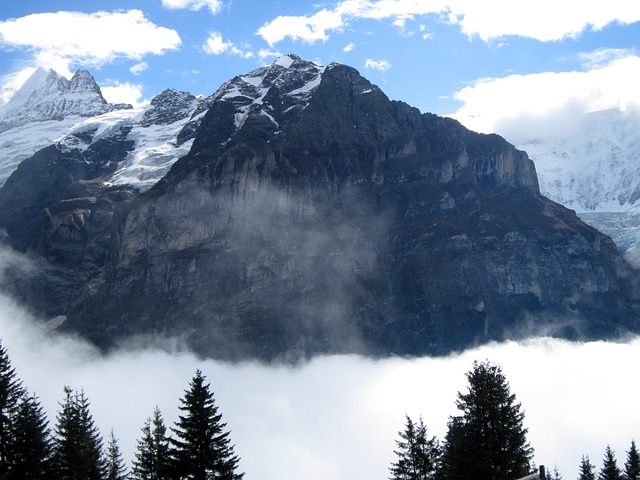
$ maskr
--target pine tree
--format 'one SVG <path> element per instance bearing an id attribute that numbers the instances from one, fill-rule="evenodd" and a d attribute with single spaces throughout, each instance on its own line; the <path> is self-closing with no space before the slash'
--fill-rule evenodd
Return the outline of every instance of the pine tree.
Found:
<path id="1" fill-rule="evenodd" d="M 547 474 L 547 478 L 550 480 L 563 480 L 563 478 L 558 469 L 557 465 L 554 465 L 553 471 Z"/>
<path id="2" fill-rule="evenodd" d="M 613 452 L 609 445 L 607 445 L 605 452 L 603 463 L 603 466 L 598 476 L 598 480 L 622 480 L 622 473 L 618 466 Z"/>
<path id="3" fill-rule="evenodd" d="M 579 475 L 578 480 L 595 480 L 595 467 L 591 463 L 589 457 L 583 455 L 581 459 L 581 463 L 579 469 Z"/>
<path id="4" fill-rule="evenodd" d="M 159 407 L 155 407 L 152 418 L 147 419 L 142 429 L 142 438 L 138 440 L 138 444 L 137 449 L 133 463 L 132 476 L 134 480 L 169 480 L 170 453 L 169 441 L 166 436 L 166 428 Z"/>
<path id="5" fill-rule="evenodd" d="M 627 459 L 625 463 L 625 478 L 628 480 L 636 480 L 640 475 L 640 453 L 636 446 L 635 440 L 632 440 L 630 448 L 627 454 Z"/>
<path id="6" fill-rule="evenodd" d="M 469 389 L 467 394 L 458 393 L 457 407 L 463 414 L 449 419 L 449 427 L 445 441 L 445 452 L 443 458 L 443 471 L 448 480 L 476 479 L 495 480 L 518 478 L 530 471 L 533 452 L 526 438 L 527 430 L 523 425 L 524 414 L 516 400 L 500 367 L 486 361 L 481 363 L 474 362 L 472 371 L 467 374 Z"/>
<path id="7" fill-rule="evenodd" d="M 12 460 L 11 458 L 10 449 L 13 442 L 12 435 L 13 424 L 21 398 L 26 394 L 21 382 L 17 377 L 15 371 L 11 364 L 7 351 L 0 342 L 0 478 L 8 472 L 9 466 Z"/>
<path id="8" fill-rule="evenodd" d="M 55 431 L 53 463 L 55 478 L 59 480 L 102 480 L 105 472 L 102 441 L 89 410 L 89 402 L 83 391 L 75 392 L 70 387 L 65 387 L 65 400 L 57 417 L 57 423 Z"/>
<path id="9" fill-rule="evenodd" d="M 427 430 L 421 417 L 417 424 L 414 424 L 410 417 L 406 416 L 406 426 L 404 431 L 399 432 L 400 440 L 396 441 L 398 450 L 394 452 L 398 457 L 398 461 L 392 464 L 390 470 L 392 475 L 390 480 L 430 480 L 435 479 L 439 470 L 441 453 L 441 449 L 438 440 L 434 437 L 428 439 Z"/>
<path id="10" fill-rule="evenodd" d="M 13 440 L 11 452 L 12 460 L 9 467 L 8 478 L 15 480 L 25 480 L 49 478 L 51 474 L 51 458 L 52 448 L 50 434 L 46 417 L 37 397 L 33 395 L 24 397 L 18 406 L 17 415 L 13 427 Z"/>
<path id="11" fill-rule="evenodd" d="M 106 480 L 126 480 L 127 476 L 126 468 L 113 430 L 111 431 L 107 447 L 106 460 Z"/>
<path id="12" fill-rule="evenodd" d="M 193 379 L 181 402 L 180 409 L 183 413 L 172 430 L 178 438 L 172 438 L 174 465 L 179 478 L 198 480 L 214 479 L 235 480 L 240 480 L 244 474 L 235 473 L 238 467 L 239 459 L 234 453 L 234 447 L 230 444 L 229 433 L 225 431 L 226 424 L 222 422 L 222 417 L 219 413 L 212 394 L 201 371 L 197 370 Z"/>

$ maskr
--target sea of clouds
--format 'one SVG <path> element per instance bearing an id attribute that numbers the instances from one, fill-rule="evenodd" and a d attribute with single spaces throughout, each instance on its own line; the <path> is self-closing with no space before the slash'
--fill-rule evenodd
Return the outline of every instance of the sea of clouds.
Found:
<path id="1" fill-rule="evenodd" d="M 157 404 L 169 428 L 177 420 L 179 401 L 197 369 L 201 369 L 210 383 L 247 479 L 276 480 L 350 480 L 354 478 L 387 479 L 399 430 L 404 428 L 406 414 L 415 419 L 422 415 L 430 434 L 444 439 L 449 417 L 458 413 L 455 408 L 456 393 L 467 390 L 466 375 L 475 360 L 488 360 L 500 364 L 526 415 L 525 422 L 537 465 L 557 466 L 565 479 L 576 478 L 581 455 L 588 455 L 599 470 L 606 445 L 611 445 L 622 467 L 632 438 L 640 438 L 637 368 L 640 363 L 640 338 L 615 343 L 607 342 L 573 343 L 546 338 L 488 345 L 445 357 L 371 359 L 346 355 L 320 357 L 298 365 L 267 365 L 253 362 L 232 364 L 200 358 L 186 351 L 132 346 L 105 356 L 81 339 L 48 333 L 43 324 L 10 299 L 0 295 L 0 337 L 19 376 L 27 388 L 38 395 L 53 427 L 65 385 L 84 390 L 91 403 L 91 412 L 105 439 L 112 428 L 127 461 L 133 457 L 141 428 Z"/>

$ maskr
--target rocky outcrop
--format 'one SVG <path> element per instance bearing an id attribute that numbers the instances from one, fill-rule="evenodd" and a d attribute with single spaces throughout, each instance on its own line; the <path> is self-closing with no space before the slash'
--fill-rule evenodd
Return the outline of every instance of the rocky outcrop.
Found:
<path id="1" fill-rule="evenodd" d="M 422 113 L 400 102 L 393 102 L 350 67 L 335 64 L 325 68 L 288 56 L 270 67 L 231 80 L 209 99 L 209 109 L 198 125 L 192 148 L 155 187 L 122 206 L 116 214 L 108 261 L 102 274 L 74 304 L 64 328 L 77 331 L 105 347 L 135 335 L 177 335 L 202 354 L 220 358 L 288 358 L 328 352 L 358 352 L 376 355 L 442 353 L 490 340 L 545 332 L 566 337 L 601 338 L 639 328 L 634 292 L 635 274 L 624 264 L 609 238 L 581 222 L 574 213 L 540 195 L 533 162 L 499 136 L 473 133 L 452 120 Z"/>

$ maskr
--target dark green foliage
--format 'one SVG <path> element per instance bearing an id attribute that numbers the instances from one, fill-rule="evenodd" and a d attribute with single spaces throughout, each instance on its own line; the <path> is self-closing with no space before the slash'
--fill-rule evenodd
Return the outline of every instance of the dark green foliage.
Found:
<path id="1" fill-rule="evenodd" d="M 75 392 L 69 387 L 64 388 L 66 399 L 61 405 L 61 409 L 58 415 L 54 441 L 54 471 L 56 480 L 102 480 L 105 472 L 102 441 L 89 410 L 89 402 L 83 391 Z"/>
<path id="2" fill-rule="evenodd" d="M 628 480 L 636 480 L 637 477 L 640 476 L 640 453 L 636 446 L 635 440 L 632 440 L 630 448 L 627 454 L 627 459 L 625 463 L 625 478 Z"/>
<path id="3" fill-rule="evenodd" d="M 47 478 L 51 475 L 51 458 L 52 448 L 50 434 L 46 417 L 37 397 L 33 395 L 24 397 L 19 404 L 12 430 L 11 462 L 9 467 L 8 478 L 18 480 L 32 480 Z"/>
<path id="4" fill-rule="evenodd" d="M 182 405 L 179 407 L 182 413 L 173 431 L 177 438 L 172 438 L 174 467 L 180 478 L 197 480 L 216 479 L 232 480 L 241 479 L 243 474 L 235 473 L 238 467 L 239 459 L 234 453 L 234 447 L 230 444 L 229 433 L 225 431 L 226 424 L 222 422 L 222 417 L 219 413 L 212 394 L 209 389 L 209 385 L 204 383 L 205 378 L 198 369 L 184 396 L 181 400 Z"/>
<path id="5" fill-rule="evenodd" d="M 165 480 L 169 479 L 170 452 L 169 441 L 166 436 L 166 428 L 160 410 L 156 407 L 153 413 L 153 417 L 148 419 L 142 429 L 142 436 L 138 441 L 137 449 L 133 463 L 132 475 L 132 479 L 137 480 Z"/>
<path id="6" fill-rule="evenodd" d="M 10 451 L 13 440 L 12 435 L 12 426 L 19 406 L 20 400 L 25 394 L 24 390 L 20 381 L 17 377 L 14 369 L 11 364 L 7 351 L 0 342 L 0 478 L 8 472 L 11 461 L 11 455 Z"/>
<path id="7" fill-rule="evenodd" d="M 579 471 L 579 475 L 578 480 L 595 480 L 595 467 L 591 463 L 589 457 L 582 455 Z"/>
<path id="8" fill-rule="evenodd" d="M 398 457 L 398 461 L 392 464 L 391 471 L 391 480 L 430 480 L 435 479 L 440 467 L 441 449 L 439 442 L 435 437 L 428 438 L 427 429 L 423 422 L 422 417 L 416 425 L 407 415 L 405 431 L 399 432 L 400 440 L 396 441 L 398 450 L 394 452 Z"/>
<path id="9" fill-rule="evenodd" d="M 598 480 L 622 480 L 623 476 L 621 471 L 617 465 L 617 462 L 614 454 L 610 446 L 608 444 L 605 451 L 603 466 L 598 476 Z"/>
<path id="10" fill-rule="evenodd" d="M 526 438 L 527 430 L 523 425 L 524 415 L 514 394 L 510 393 L 510 387 L 500 367 L 487 362 L 474 362 L 472 371 L 467 374 L 469 389 L 467 394 L 458 393 L 457 407 L 463 414 L 450 418 L 443 459 L 444 476 L 449 480 L 469 479 L 498 480 L 518 478 L 530 472 L 533 452 Z"/>
<path id="11" fill-rule="evenodd" d="M 126 475 L 127 471 L 115 436 L 113 430 L 110 433 L 109 441 L 107 446 L 106 461 L 106 480 L 126 480 L 127 476 Z"/>

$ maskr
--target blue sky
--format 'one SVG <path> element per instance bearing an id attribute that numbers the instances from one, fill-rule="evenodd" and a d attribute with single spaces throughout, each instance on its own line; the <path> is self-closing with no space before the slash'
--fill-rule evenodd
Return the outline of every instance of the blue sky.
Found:
<path id="1" fill-rule="evenodd" d="M 69 75 L 79 68 L 90 69 L 110 102 L 142 103 L 168 87 L 208 96 L 228 79 L 274 61 L 280 53 L 293 53 L 326 65 L 335 61 L 353 66 L 394 99 L 402 100 L 422 110 L 456 117 L 472 129 L 516 136 L 514 125 L 532 127 L 518 120 L 560 115 L 568 105 L 579 112 L 640 104 L 637 85 L 640 78 L 640 2 L 627 0 L 415 0 L 345 0 L 322 3 L 294 0 L 263 1 L 247 0 L 25 0 L 0 0 L 0 100 L 6 100 L 35 65 L 51 66 Z"/>

